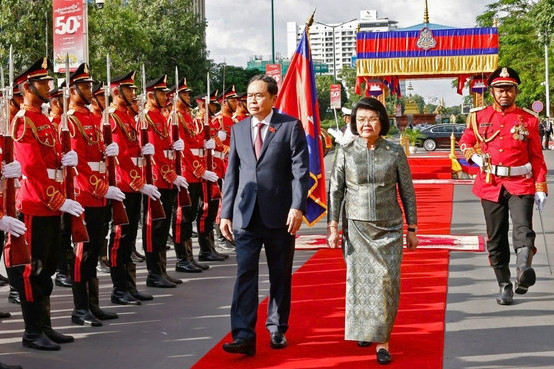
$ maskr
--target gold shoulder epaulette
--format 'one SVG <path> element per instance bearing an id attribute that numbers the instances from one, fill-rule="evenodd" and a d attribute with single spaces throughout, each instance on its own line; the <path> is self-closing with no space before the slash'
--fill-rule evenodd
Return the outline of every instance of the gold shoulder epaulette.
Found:
<path id="1" fill-rule="evenodd" d="M 15 116 L 16 118 L 20 118 L 24 116 L 25 116 L 26 112 L 26 110 L 24 109 L 22 109 L 18 111 Z"/>
<path id="2" fill-rule="evenodd" d="M 74 109 L 69 109 L 67 112 L 68 115 L 74 115 L 75 111 Z"/>
<path id="3" fill-rule="evenodd" d="M 470 113 L 477 112 L 486 108 L 486 106 L 480 106 L 482 107 L 478 107 L 470 109 Z"/>
<path id="4" fill-rule="evenodd" d="M 523 108 L 521 109 L 532 115 L 538 118 L 538 116 L 539 116 L 537 112 L 531 110 L 526 108 Z"/>
<path id="5" fill-rule="evenodd" d="M 108 108 L 108 112 L 111 114 L 115 112 L 116 110 L 117 109 L 113 106 L 111 106 Z"/>

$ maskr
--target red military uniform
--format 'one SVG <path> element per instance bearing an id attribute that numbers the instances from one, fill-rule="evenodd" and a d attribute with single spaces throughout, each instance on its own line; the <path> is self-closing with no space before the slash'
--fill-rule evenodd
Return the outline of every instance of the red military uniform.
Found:
<path id="1" fill-rule="evenodd" d="M 179 137 L 183 139 L 185 143 L 185 149 L 183 152 L 183 164 L 184 172 L 183 174 L 188 183 L 198 183 L 202 181 L 202 176 L 206 169 L 204 155 L 204 144 L 203 121 L 200 119 L 193 119 L 187 110 L 178 110 L 177 115 L 179 123 Z"/>
<path id="2" fill-rule="evenodd" d="M 216 146 L 213 152 L 213 171 L 221 178 L 225 177 L 226 163 L 226 155 L 230 147 L 230 132 L 231 128 L 234 123 L 231 117 L 218 114 L 212 119 L 210 132 L 212 138 L 216 141 Z M 218 131 L 222 131 L 226 133 L 226 138 L 223 142 L 218 138 L 217 133 Z"/>
<path id="3" fill-rule="evenodd" d="M 148 123 L 148 141 L 155 147 L 153 171 L 154 171 L 154 184 L 160 189 L 173 189 L 173 183 L 177 177 L 175 170 L 175 155 L 172 146 L 172 140 L 169 134 L 169 129 L 167 119 L 162 113 L 162 109 L 155 107 L 147 106 L 147 110 L 146 119 Z"/>
<path id="4" fill-rule="evenodd" d="M 486 173 L 486 168 L 477 174 L 473 188 L 473 193 L 480 198 L 492 201 L 498 201 L 502 186 L 512 195 L 532 195 L 537 191 L 546 192 L 546 178 L 547 170 L 542 151 L 538 129 L 538 119 L 531 113 L 514 105 L 503 112 L 496 106 L 490 106 L 472 113 L 469 119 L 470 123 L 460 141 L 460 147 L 466 159 L 471 160 L 472 155 L 478 152 L 488 154 L 490 158 L 490 164 L 496 166 L 511 167 L 523 167 L 529 162 L 532 168 L 531 175 L 505 176 Z"/>

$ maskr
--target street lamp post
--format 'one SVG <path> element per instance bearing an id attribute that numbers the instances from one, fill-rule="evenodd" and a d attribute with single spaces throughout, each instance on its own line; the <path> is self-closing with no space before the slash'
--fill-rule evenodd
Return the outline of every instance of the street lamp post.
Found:
<path id="1" fill-rule="evenodd" d="M 318 22 L 314 22 L 332 29 L 332 35 L 333 45 L 332 43 L 333 49 L 333 83 L 336 84 L 336 47 L 335 32 L 335 28 L 337 28 L 343 25 L 351 22 L 357 19 L 358 18 L 355 18 L 348 21 L 335 25 L 329 25 L 324 23 Z"/>
<path id="2" fill-rule="evenodd" d="M 275 64 L 275 51 L 274 32 L 274 0 L 271 0 L 271 17 L 272 41 L 272 64 Z"/>
<path id="3" fill-rule="evenodd" d="M 546 101 L 546 118 L 550 120 L 550 103 L 549 82 L 549 71 L 548 50 L 548 43 L 545 38 L 544 50 L 545 48 L 545 79 Z"/>

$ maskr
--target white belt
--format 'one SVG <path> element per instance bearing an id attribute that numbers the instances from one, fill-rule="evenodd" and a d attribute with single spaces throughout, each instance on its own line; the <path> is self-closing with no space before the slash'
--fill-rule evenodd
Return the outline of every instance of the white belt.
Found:
<path id="1" fill-rule="evenodd" d="M 526 165 L 513 167 L 497 165 L 491 165 L 490 169 L 488 168 L 485 169 L 485 172 L 493 174 L 497 176 L 504 177 L 518 176 L 527 175 L 531 173 L 532 166 L 529 162 Z"/>
<path id="2" fill-rule="evenodd" d="M 62 169 L 55 169 L 47 168 L 48 178 L 57 182 L 63 182 L 64 180 L 64 173 Z"/>
<path id="3" fill-rule="evenodd" d="M 223 152 L 215 151 L 213 151 L 212 157 L 218 158 L 222 160 L 223 160 L 225 155 L 224 154 Z"/>
<path id="4" fill-rule="evenodd" d="M 106 166 L 104 161 L 101 161 L 97 162 L 88 162 L 88 165 L 92 171 L 98 172 L 104 174 L 102 173 L 106 173 Z"/>
<path id="5" fill-rule="evenodd" d="M 192 148 L 194 149 L 190 149 L 193 155 L 198 156 L 203 156 L 204 154 L 204 149 L 196 149 Z"/>
<path id="6" fill-rule="evenodd" d="M 131 157 L 132 163 L 139 167 L 143 167 L 145 163 L 144 162 L 144 157 L 140 156 L 141 157 Z"/>
<path id="7" fill-rule="evenodd" d="M 168 159 L 175 159 L 175 154 L 174 150 L 163 150 L 164 154 L 164 156 Z"/>

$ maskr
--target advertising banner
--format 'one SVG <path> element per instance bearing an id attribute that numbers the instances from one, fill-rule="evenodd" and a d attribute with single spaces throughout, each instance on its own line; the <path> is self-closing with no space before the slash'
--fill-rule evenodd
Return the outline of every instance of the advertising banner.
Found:
<path id="1" fill-rule="evenodd" d="M 69 56 L 70 70 L 74 71 L 81 63 L 85 62 L 85 50 L 86 46 L 85 31 L 86 20 L 83 0 L 53 0 L 53 41 L 54 57 L 53 64 L 55 73 L 65 73 L 65 60 L 66 54 Z"/>

